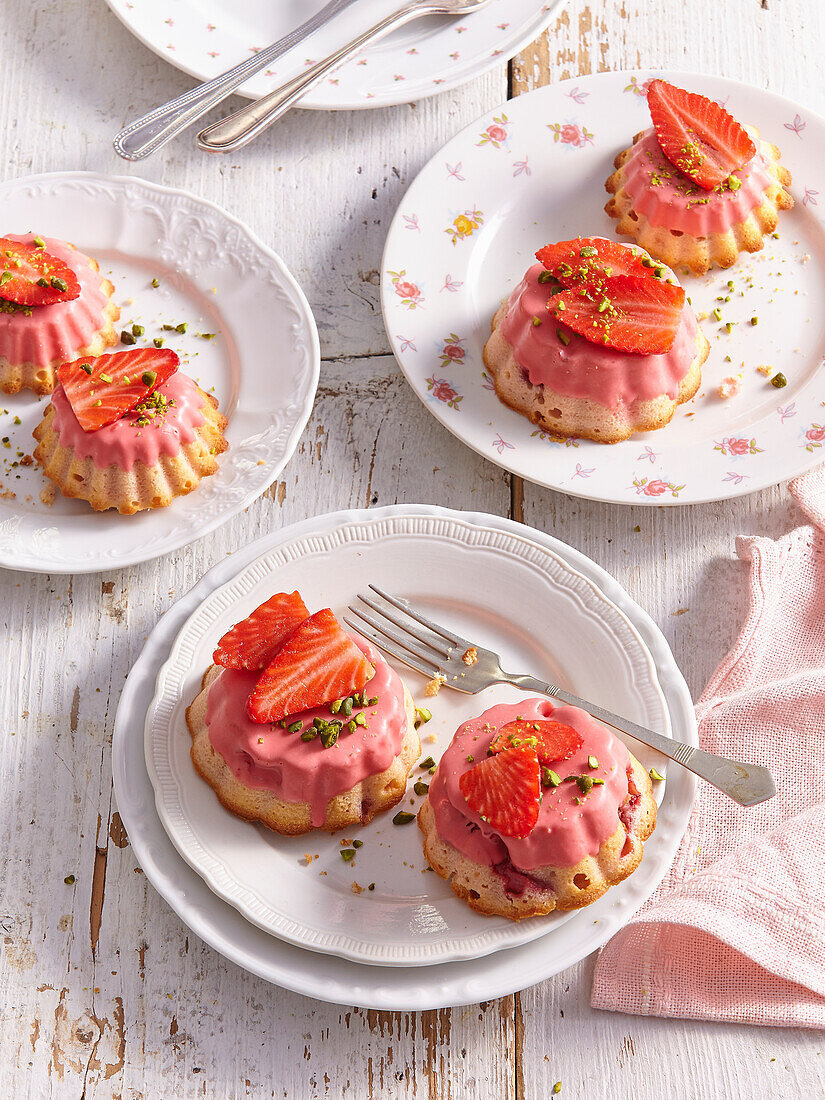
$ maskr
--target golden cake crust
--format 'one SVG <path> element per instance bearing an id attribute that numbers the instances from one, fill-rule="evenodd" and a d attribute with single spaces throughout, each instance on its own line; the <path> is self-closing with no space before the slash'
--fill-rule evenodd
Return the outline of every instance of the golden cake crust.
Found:
<path id="1" fill-rule="evenodd" d="M 603 842 L 597 854 L 567 868 L 547 866 L 529 871 L 529 877 L 537 882 L 528 884 L 522 894 L 507 894 L 505 880 L 492 867 L 474 862 L 438 835 L 433 810 L 428 798 L 419 811 L 418 824 L 423 834 L 424 854 L 433 870 L 448 883 L 453 892 L 471 908 L 484 915 L 501 916 L 517 920 L 585 907 L 602 897 L 609 888 L 632 874 L 641 862 L 644 844 L 655 828 L 657 810 L 649 774 L 631 754 L 632 779 L 640 794 L 640 801 L 628 832 L 620 821 L 615 832 Z"/>
<path id="2" fill-rule="evenodd" d="M 758 252 L 764 247 L 764 238 L 776 230 L 780 210 L 792 209 L 794 201 L 787 189 L 792 182 L 790 173 L 780 162 L 780 151 L 777 146 L 760 139 L 756 129 L 750 127 L 768 163 L 768 169 L 773 181 L 768 187 L 761 202 L 745 220 L 734 224 L 725 232 L 699 237 L 650 224 L 645 216 L 634 211 L 631 197 L 625 188 L 624 166 L 632 154 L 633 146 L 620 152 L 614 162 L 615 169 L 604 185 L 611 196 L 605 206 L 605 211 L 618 222 L 617 233 L 630 237 L 652 256 L 676 270 L 685 269 L 696 275 L 704 274 L 712 267 L 727 268 L 733 265 L 740 252 Z M 645 135 L 638 133 L 633 140 L 633 145 Z"/>
<path id="3" fill-rule="evenodd" d="M 218 468 L 216 457 L 227 449 L 228 445 L 223 433 L 229 421 L 219 412 L 217 399 L 198 388 L 198 392 L 203 399 L 204 423 L 195 430 L 195 438 L 174 456 L 162 455 L 151 466 L 137 460 L 130 472 L 114 464 L 104 468 L 96 466 L 92 458 L 77 459 L 72 448 L 62 446 L 53 425 L 54 407 L 52 403 L 47 406 L 43 419 L 32 432 L 38 444 L 33 453 L 44 474 L 66 497 L 86 500 L 96 512 L 116 508 L 122 514 L 133 514 L 138 511 L 168 506 L 175 498 L 194 491 L 202 478 L 215 473 Z"/>
<path id="4" fill-rule="evenodd" d="M 550 434 L 577 437 L 610 444 L 623 441 L 638 431 L 652 431 L 665 426 L 672 419 L 677 406 L 693 398 L 701 383 L 701 370 L 709 352 L 709 344 L 700 328 L 697 332 L 695 357 L 681 382 L 676 400 L 664 394 L 652 400 L 638 401 L 625 411 L 617 413 L 592 400 L 558 394 L 548 386 L 536 386 L 529 382 L 515 360 L 512 348 L 501 333 L 501 326 L 507 311 L 507 302 L 500 306 L 492 321 L 491 335 L 483 349 L 483 361 L 500 400 Z"/>
<path id="5" fill-rule="evenodd" d="M 300 835 L 313 830 L 310 802 L 293 803 L 280 800 L 269 790 L 247 786 L 236 777 L 223 757 L 213 748 L 206 723 L 207 690 L 222 670 L 213 664 L 203 675 L 200 692 L 186 711 L 186 721 L 192 739 L 191 756 L 196 771 L 214 790 L 221 804 L 233 814 L 245 820 L 258 822 L 283 835 Z M 404 684 L 404 694 L 407 725 L 400 752 L 386 770 L 368 777 L 328 801 L 325 822 L 317 828 L 331 832 L 356 825 L 366 825 L 375 814 L 387 811 L 403 798 L 409 776 L 421 752 L 420 739 L 414 725 L 415 715 L 412 697 Z"/>
<path id="6" fill-rule="evenodd" d="M 16 394 L 22 389 L 30 389 L 39 396 L 53 393 L 57 380 L 57 369 L 67 359 L 57 358 L 44 365 L 31 362 L 13 363 L 0 354 L 0 391 L 9 394 Z M 118 343 L 119 337 L 114 326 L 120 317 L 120 309 L 112 299 L 115 288 L 109 279 L 102 279 L 101 286 L 109 300 L 104 311 L 104 323 L 89 344 L 75 350 L 71 359 L 87 356 L 97 357 L 105 352 L 106 348 L 114 346 Z M 99 265 L 96 260 L 90 258 L 89 265 L 94 271 L 99 271 Z"/>

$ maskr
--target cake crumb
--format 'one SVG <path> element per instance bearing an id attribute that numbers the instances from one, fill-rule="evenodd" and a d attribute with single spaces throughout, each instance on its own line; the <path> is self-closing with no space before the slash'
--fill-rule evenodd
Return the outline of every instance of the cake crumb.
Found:
<path id="1" fill-rule="evenodd" d="M 303 860 L 304 865 L 309 865 L 314 860 L 319 858 L 319 854 L 305 853 Z"/>
<path id="2" fill-rule="evenodd" d="M 730 376 L 723 380 L 718 389 L 718 394 L 721 399 L 728 399 L 739 394 L 741 387 L 741 380 Z"/>
<path id="3" fill-rule="evenodd" d="M 756 367 L 757 372 L 766 377 L 770 377 L 773 372 L 773 367 L 766 364 L 762 364 Z"/>
<path id="4" fill-rule="evenodd" d="M 477 648 L 473 646 L 467 649 L 463 655 L 462 660 L 465 665 L 470 666 L 478 661 L 478 653 Z"/>
<path id="5" fill-rule="evenodd" d="M 357 895 L 363 893 L 364 889 L 363 887 L 359 885 L 356 881 L 353 881 L 351 885 L 351 891 Z"/>
<path id="6" fill-rule="evenodd" d="M 427 697 L 433 697 L 437 695 L 443 685 L 446 681 L 446 676 L 438 672 L 425 686 L 423 694 Z"/>
<path id="7" fill-rule="evenodd" d="M 55 498 L 56 489 L 55 485 L 51 483 L 41 490 L 40 495 L 40 501 L 49 508 L 53 503 Z"/>

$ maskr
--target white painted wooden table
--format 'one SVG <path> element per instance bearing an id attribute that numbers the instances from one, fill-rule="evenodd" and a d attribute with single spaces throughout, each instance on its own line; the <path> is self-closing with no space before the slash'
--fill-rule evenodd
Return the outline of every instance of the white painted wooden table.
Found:
<path id="1" fill-rule="evenodd" d="M 737 532 L 780 534 L 801 520 L 783 487 L 727 504 L 655 510 L 583 502 L 518 482 L 460 445 L 418 404 L 390 355 L 378 308 L 379 262 L 388 221 L 410 180 L 439 146 L 468 121 L 532 83 L 602 70 L 648 65 L 723 73 L 787 94 L 825 114 L 825 12 L 817 0 L 571 0 L 542 45 L 455 93 L 413 105 L 353 114 L 296 113 L 239 156 L 210 160 L 184 139 L 135 170 L 147 178 L 191 189 L 233 211 L 281 253 L 308 293 L 319 324 L 324 360 L 316 410 L 297 453 L 278 484 L 243 515 L 171 558 L 113 574 L 70 578 L 0 572 L 4 665 L 0 748 L 0 1098 L 123 1100 L 422 1096 L 538 1099 L 562 1080 L 562 1097 L 706 1098 L 819 1097 L 825 1094 L 825 1062 L 818 1033 L 666 1021 L 595 1012 L 588 1006 L 592 959 L 520 995 L 469 1008 L 417 1014 L 385 1014 L 330 1006 L 279 990 L 229 964 L 185 929 L 144 880 L 111 799 L 110 737 L 121 684 L 156 619 L 212 565 L 258 535 L 316 513 L 351 506 L 421 501 L 512 515 L 570 542 L 612 572 L 664 629 L 695 695 L 733 639 L 744 607 L 745 571 L 732 554 Z M 2 0 L 0 7 L 0 168 L 4 178 L 64 168 L 123 173 L 109 143 L 119 125 L 191 86 L 191 81 L 133 41 L 100 0 Z"/>

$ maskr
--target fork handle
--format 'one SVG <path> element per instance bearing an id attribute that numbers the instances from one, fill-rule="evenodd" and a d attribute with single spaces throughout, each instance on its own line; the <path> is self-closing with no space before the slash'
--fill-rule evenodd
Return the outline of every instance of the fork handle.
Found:
<path id="1" fill-rule="evenodd" d="M 349 6 L 352 0 L 331 0 L 323 9 L 275 43 L 258 52 L 245 61 L 207 82 L 198 85 L 126 126 L 113 140 L 115 151 L 125 160 L 136 161 L 152 154 L 226 98 L 249 77 L 265 68 Z"/>
<path id="2" fill-rule="evenodd" d="M 204 151 L 218 153 L 234 151 L 247 145 L 290 109 L 329 73 L 341 65 L 348 57 L 359 52 L 368 44 L 382 38 L 392 30 L 419 16 L 429 14 L 428 10 L 419 3 L 410 3 L 390 14 L 299 76 L 275 89 L 255 102 L 246 105 L 228 117 L 205 128 L 197 135 L 197 145 Z"/>
<path id="3" fill-rule="evenodd" d="M 772 776 L 765 767 L 725 758 L 668 738 L 554 686 L 529 676 L 512 676 L 509 681 L 526 690 L 534 690 L 584 710 L 596 718 L 674 760 L 714 786 L 742 806 L 753 806 L 769 799 L 777 793 Z"/>

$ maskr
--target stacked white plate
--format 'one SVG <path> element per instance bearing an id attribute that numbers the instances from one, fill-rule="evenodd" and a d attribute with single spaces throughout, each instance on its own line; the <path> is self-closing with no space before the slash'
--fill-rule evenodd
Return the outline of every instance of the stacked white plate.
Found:
<path id="1" fill-rule="evenodd" d="M 390 813 L 353 832 L 364 842 L 351 862 L 340 859 L 340 838 L 320 833 L 285 839 L 230 815 L 192 768 L 184 710 L 195 696 L 216 641 L 225 630 L 274 591 L 298 588 L 310 608 L 331 606 L 338 615 L 370 581 L 408 598 L 436 619 L 501 654 L 504 667 L 552 680 L 643 724 L 695 745 L 696 731 L 690 696 L 661 632 L 615 581 L 583 555 L 546 535 L 499 517 L 420 506 L 401 506 L 321 516 L 268 536 L 218 565 L 160 621 L 124 686 L 114 734 L 114 777 L 118 806 L 138 859 L 151 882 L 191 929 L 230 959 L 274 983 L 324 1000 L 377 1008 L 414 1010 L 460 1004 L 501 996 L 541 980 L 576 962 L 603 944 L 653 892 L 676 854 L 694 797 L 694 778 L 673 764 L 659 788 L 659 822 L 636 873 L 586 910 L 516 923 L 474 914 L 426 867 L 416 826 L 393 826 Z M 475 697 L 444 689 L 430 705 L 434 719 L 422 729 L 423 755 L 438 759 L 461 720 L 501 700 L 519 697 L 518 689 L 498 685 Z M 416 698 L 422 698 L 423 677 L 399 667 Z M 421 802 L 411 784 L 403 807 L 414 811 Z M 650 767 L 655 756 L 635 743 L 631 749 Z"/>

